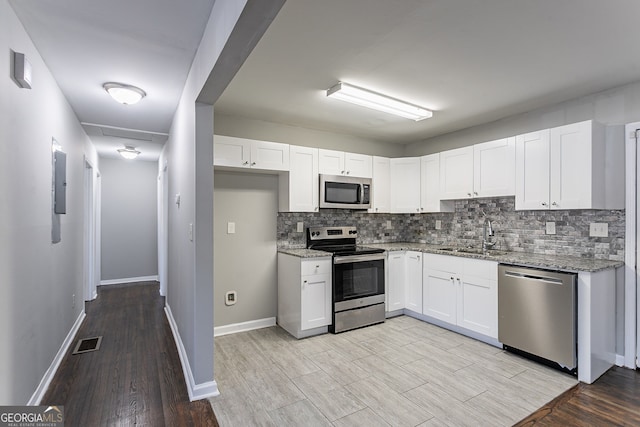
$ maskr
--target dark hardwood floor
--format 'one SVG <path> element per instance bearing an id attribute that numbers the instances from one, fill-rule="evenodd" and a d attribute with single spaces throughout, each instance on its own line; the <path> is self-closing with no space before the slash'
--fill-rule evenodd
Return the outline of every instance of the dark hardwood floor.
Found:
<path id="1" fill-rule="evenodd" d="M 40 405 L 64 405 L 66 426 L 138 425 L 157 426 L 219 426 L 210 404 L 206 399 L 190 403 L 179 358 L 171 330 L 163 310 L 164 298 L 159 295 L 159 288 L 157 282 L 142 282 L 133 284 L 99 287 L 98 299 L 86 304 L 86 316 L 72 347 L 80 339 L 103 335 L 100 350 L 72 356 L 73 347 L 66 354 Z"/>
<path id="2" fill-rule="evenodd" d="M 519 427 L 533 426 L 640 426 L 640 375 L 637 371 L 618 367 L 614 367 L 591 385 L 580 383 L 515 425 Z"/>

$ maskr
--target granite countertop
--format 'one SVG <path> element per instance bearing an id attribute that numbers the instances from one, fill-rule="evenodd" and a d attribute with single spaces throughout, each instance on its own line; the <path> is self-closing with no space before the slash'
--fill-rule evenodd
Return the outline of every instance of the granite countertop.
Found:
<path id="1" fill-rule="evenodd" d="M 453 247 L 448 246 L 420 243 L 402 242 L 400 243 L 389 243 L 371 244 L 363 245 L 368 247 L 385 249 L 387 251 L 400 251 L 409 250 L 427 253 L 439 254 L 479 259 L 491 260 L 500 263 L 529 267 L 549 269 L 567 272 L 595 272 L 623 266 L 625 262 L 590 258 L 573 257 L 561 255 L 541 254 L 537 254 L 513 251 L 490 250 L 484 253 L 481 252 L 477 253 L 459 252 L 445 249 Z"/>
<path id="2" fill-rule="evenodd" d="M 499 263 L 569 272 L 595 272 L 623 266 L 625 262 L 600 259 L 573 257 L 561 255 L 539 254 L 511 251 L 490 250 L 484 253 L 480 251 L 474 252 L 458 252 L 466 249 L 456 247 L 421 243 L 401 242 L 395 243 L 364 244 L 360 246 L 383 249 L 389 251 L 404 251 L 408 250 L 429 253 L 495 261 Z M 278 252 L 304 258 L 313 258 L 331 256 L 329 252 L 307 249 L 303 247 L 293 247 L 291 248 L 279 248 Z"/>

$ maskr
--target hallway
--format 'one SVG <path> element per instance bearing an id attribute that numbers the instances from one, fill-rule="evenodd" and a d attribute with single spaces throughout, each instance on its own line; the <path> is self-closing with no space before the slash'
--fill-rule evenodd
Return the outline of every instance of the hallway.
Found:
<path id="1" fill-rule="evenodd" d="M 208 400 L 189 401 L 179 357 L 169 324 L 164 313 L 164 297 L 160 296 L 157 282 L 139 282 L 130 284 L 98 287 L 98 298 L 85 306 L 87 316 L 80 329 L 74 342 L 74 349 L 78 339 L 99 336 L 103 337 L 99 350 L 72 356 L 73 347 L 69 350 L 49 387 L 41 405 L 64 405 L 66 426 L 126 425 L 175 426 L 214 426 L 218 425 Z"/>

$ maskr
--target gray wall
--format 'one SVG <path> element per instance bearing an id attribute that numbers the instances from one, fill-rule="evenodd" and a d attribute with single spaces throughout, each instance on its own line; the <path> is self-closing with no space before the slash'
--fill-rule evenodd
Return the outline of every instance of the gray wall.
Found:
<path id="1" fill-rule="evenodd" d="M 157 162 L 129 160 L 104 157 L 100 159 L 102 187 L 101 210 L 102 219 L 101 236 L 101 280 L 126 279 L 158 275 L 157 210 L 157 181 L 158 167 Z"/>
<path id="2" fill-rule="evenodd" d="M 565 102 L 549 107 L 542 108 L 493 122 L 469 128 L 437 137 L 407 145 L 404 155 L 409 156 L 418 156 L 470 145 L 539 130 L 577 122 L 592 119 L 608 126 L 619 126 L 640 120 L 640 82 L 638 82 Z"/>
<path id="3" fill-rule="evenodd" d="M 215 134 L 284 143 L 295 145 L 313 147 L 388 157 L 401 157 L 404 153 L 404 144 L 395 144 L 353 136 L 281 124 L 249 119 L 240 117 L 215 114 L 216 129 Z"/>
<path id="4" fill-rule="evenodd" d="M 96 169 L 99 165 L 94 149 L 52 76 L 8 2 L 0 1 L 0 131 L 0 290 L 0 405 L 25 405 L 34 394 L 69 332 L 83 311 L 83 180 L 85 155 Z M 51 150 L 52 137 L 58 141 L 67 155 L 67 214 L 59 215 L 63 240 L 57 244 L 51 244 L 52 209 L 51 194 L 52 171 Z M 10 49 L 24 53 L 33 66 L 33 89 L 20 89 L 10 78 Z"/>
<path id="5" fill-rule="evenodd" d="M 278 201 L 278 175 L 224 172 L 216 171 L 214 181 L 214 322 L 216 327 L 248 321 L 275 317 L 277 313 L 277 269 L 276 236 Z M 225 293 L 232 290 L 237 291 L 237 304 L 230 306 L 225 305 Z M 236 234 L 227 234 L 227 222 L 235 222 Z"/>

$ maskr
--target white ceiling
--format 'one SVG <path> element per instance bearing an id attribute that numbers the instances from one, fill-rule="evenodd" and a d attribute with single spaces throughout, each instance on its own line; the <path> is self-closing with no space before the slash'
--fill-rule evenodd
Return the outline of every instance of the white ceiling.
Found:
<path id="1" fill-rule="evenodd" d="M 288 0 L 216 105 L 216 113 L 337 132 L 397 143 L 413 142 L 640 80 L 640 55 L 636 55 L 640 38 L 640 2 L 633 0 Z M 163 144 L 214 0 L 9 0 L 79 118 L 104 156 L 127 143 L 157 154 Z M 403 119 L 326 98 L 324 91 L 340 80 L 382 92 L 436 110 L 433 118 L 419 122 Z M 135 106 L 123 106 L 111 100 L 101 86 L 109 80 L 140 86 L 149 95 Z M 110 136 L 115 128 L 140 131 L 123 139 Z"/>
<path id="2" fill-rule="evenodd" d="M 343 133 L 405 144 L 640 80 L 640 57 L 637 53 L 640 42 L 640 2 L 635 0 L 323 0 L 288 0 L 274 21 L 217 103 L 216 113 Z M 344 81 L 375 90 L 435 110 L 433 119 L 416 122 L 326 98 L 324 91 L 339 81 Z"/>
<path id="3" fill-rule="evenodd" d="M 168 131 L 192 61 L 203 34 L 214 0 L 108 0 L 9 0 L 12 6 L 81 122 L 139 131 L 136 138 L 151 139 L 155 142 L 105 137 L 94 128 L 85 126 L 102 155 L 112 155 L 125 144 L 137 146 L 144 155 L 141 159 L 157 158 L 166 137 Z M 109 80 L 139 86 L 148 94 L 139 104 L 128 106 L 118 104 L 107 95 L 102 86 Z"/>

